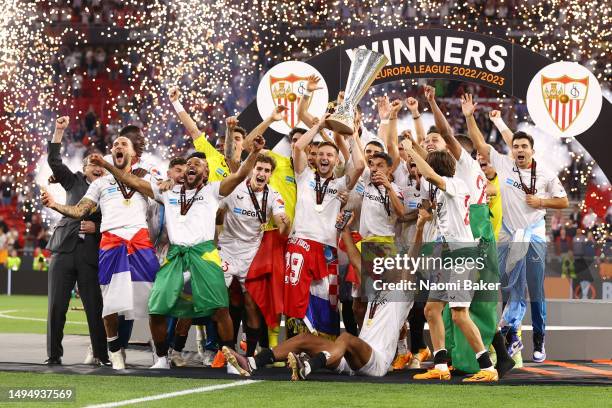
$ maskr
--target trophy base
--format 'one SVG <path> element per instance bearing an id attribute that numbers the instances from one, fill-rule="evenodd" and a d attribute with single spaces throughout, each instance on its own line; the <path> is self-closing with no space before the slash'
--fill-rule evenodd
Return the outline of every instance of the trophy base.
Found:
<path id="1" fill-rule="evenodd" d="M 336 118 L 331 117 L 325 121 L 325 126 L 335 132 L 341 134 L 352 135 L 354 131 L 353 126 L 350 126 L 346 121 Z"/>

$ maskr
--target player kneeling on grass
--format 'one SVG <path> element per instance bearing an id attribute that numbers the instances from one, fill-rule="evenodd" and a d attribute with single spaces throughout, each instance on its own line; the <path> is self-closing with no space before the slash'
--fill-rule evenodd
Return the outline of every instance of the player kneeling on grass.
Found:
<path id="1" fill-rule="evenodd" d="M 243 376 L 249 376 L 258 368 L 279 361 L 287 360 L 292 373 L 291 380 L 305 380 L 311 372 L 321 368 L 331 369 L 340 374 L 355 374 L 377 377 L 384 376 L 388 371 L 394 356 L 400 330 L 406 320 L 413 303 L 408 292 L 402 291 L 381 291 L 375 292 L 375 298 L 367 304 L 366 320 L 358 338 L 345 331 L 334 341 L 307 333 L 300 334 L 280 344 L 273 349 L 263 349 L 254 357 L 247 358 L 228 348 L 223 349 L 227 359 Z M 354 243 L 349 228 L 345 227 L 342 232 L 342 238 L 347 248 L 347 254 L 351 263 L 357 272 L 361 274 L 361 255 Z M 424 223 L 432 216 L 426 211 L 421 209 L 417 223 L 416 241 L 409 252 L 409 256 L 415 256 L 420 251 Z M 399 275 L 400 281 L 410 279 L 410 270 L 403 270 Z"/>
<path id="2" fill-rule="evenodd" d="M 442 253 L 443 258 L 456 258 L 474 253 L 476 246 L 470 228 L 468 206 L 469 190 L 465 183 L 455 176 L 456 161 L 448 151 L 433 151 L 428 154 L 426 160 L 414 151 L 411 140 L 406 139 L 402 142 L 407 152 L 414 160 L 419 171 L 431 185 L 430 199 L 435 212 L 442 240 L 450 250 Z M 430 328 L 430 333 L 434 350 L 434 368 L 422 374 L 415 375 L 414 379 L 421 380 L 434 379 L 447 381 L 451 378 L 448 366 L 448 356 L 445 347 L 445 330 L 442 315 L 444 307 L 448 303 L 450 308 L 453 322 L 462 332 L 475 354 L 481 370 L 472 377 L 463 380 L 467 382 L 489 382 L 498 380 L 498 374 L 482 341 L 478 328 L 471 319 L 468 311 L 474 291 L 463 288 L 465 284 L 461 284 L 460 288 L 456 290 L 445 289 L 439 290 L 430 290 L 429 299 L 425 308 L 425 315 Z M 452 272 L 448 282 L 458 282 L 461 277 Z M 431 280 L 441 281 L 441 273 L 436 271 L 432 275 Z M 470 272 L 463 279 L 465 283 Z"/>
<path id="3" fill-rule="evenodd" d="M 106 162 L 98 155 L 92 155 L 92 161 L 104 167 L 121 182 L 143 194 L 163 204 L 170 245 L 165 261 L 157 275 L 148 303 L 151 320 L 151 330 L 158 360 L 151 368 L 168 369 L 170 365 L 167 356 L 168 346 L 166 342 L 167 330 L 166 315 L 181 318 L 191 318 L 212 315 L 218 326 L 220 341 L 225 347 L 233 347 L 233 326 L 228 309 L 229 301 L 219 255 L 214 243 L 215 223 L 215 214 L 223 197 L 228 196 L 249 174 L 255 165 L 256 159 L 265 142 L 261 136 L 255 140 L 252 152 L 237 172 L 230 175 L 220 182 L 207 183 L 209 171 L 206 161 L 194 155 L 188 159 L 184 185 L 175 186 L 168 191 L 161 191 L 156 182 L 149 183 L 128 173 L 121 173 L 118 169 Z M 186 282 L 190 282 L 191 296 L 184 294 Z"/>

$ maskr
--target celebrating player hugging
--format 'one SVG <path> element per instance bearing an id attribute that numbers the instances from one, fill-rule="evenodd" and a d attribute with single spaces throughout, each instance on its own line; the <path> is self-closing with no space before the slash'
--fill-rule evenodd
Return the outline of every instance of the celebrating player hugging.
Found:
<path id="1" fill-rule="evenodd" d="M 198 347 L 204 357 L 203 341 L 214 359 L 205 357 L 199 364 L 226 367 L 229 373 L 257 377 L 269 365 L 289 365 L 291 380 L 305 380 L 324 368 L 339 373 L 380 377 L 407 368 L 421 370 L 410 375 L 417 380 L 449 380 L 454 370 L 468 374 L 467 382 L 495 382 L 515 366 L 513 358 L 523 347 L 520 330 L 526 309 L 525 293 L 528 288 L 534 332 L 534 362 L 544 362 L 546 310 L 544 294 L 545 209 L 562 209 L 569 204 L 559 179 L 534 160 L 534 138 L 523 132 L 512 133 L 495 110 L 488 116 L 501 133 L 511 152 L 502 154 L 486 143 L 476 124 L 476 104 L 468 93 L 459 102 L 466 120 L 467 136 L 455 134 L 436 102 L 434 87 L 425 86 L 422 92 L 436 123 L 426 134 L 416 98 L 390 100 L 386 95 L 376 98 L 379 121 L 376 135 L 366 128 L 358 104 L 359 98 L 349 85 L 319 118 L 313 115 L 312 95 L 321 89 L 319 77 L 311 76 L 295 113 L 306 128 L 294 127 L 283 141 L 290 154 L 265 149 L 265 131 L 294 110 L 278 104 L 251 132 L 240 127 L 236 117 L 227 118 L 222 150 L 215 149 L 181 104 L 178 87 L 169 88 L 168 97 L 197 152 L 172 159 L 166 174 L 141 162 L 145 136 L 137 126 L 127 126 L 113 142 L 110 157 L 91 153 L 85 163 L 97 172 L 86 180 L 85 193 L 68 205 L 58 204 L 47 190 L 41 194 L 44 205 L 70 218 L 82 220 L 98 210 L 101 214 L 98 273 L 103 305 L 100 313 L 89 308 L 87 315 L 103 319 L 111 366 L 118 371 L 126 368 L 126 351 L 132 320 L 148 319 L 155 357 L 151 369 L 169 369 L 191 363 L 183 352 L 191 325 L 198 327 Z M 373 258 L 392 258 L 397 255 L 433 261 L 373 271 Z M 415 129 L 400 129 L 399 113 L 407 107 Z M 431 283 L 430 291 L 393 289 L 428 285 L 390 285 L 405 281 Z M 105 360 L 105 344 L 93 338 L 96 357 Z M 503 283 L 499 294 L 489 285 L 473 286 L 471 282 Z M 424 322 L 428 323 L 432 344 L 425 342 Z M 505 302 L 502 316 L 497 315 L 498 297 Z M 463 266 L 448 269 L 435 259 Z M 54 173 L 60 171 L 55 146 Z M 59 118 L 61 128 L 69 118 Z M 472 258 L 482 262 L 467 266 Z M 374 287 L 375 280 L 386 284 Z"/>

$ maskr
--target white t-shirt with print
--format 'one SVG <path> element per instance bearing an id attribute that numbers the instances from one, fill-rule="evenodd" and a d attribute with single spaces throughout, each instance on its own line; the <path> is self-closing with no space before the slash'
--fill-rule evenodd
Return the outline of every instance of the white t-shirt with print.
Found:
<path id="1" fill-rule="evenodd" d="M 513 232 L 519 229 L 525 229 L 538 222 L 545 216 L 547 210 L 531 208 L 526 202 L 526 195 L 521 186 L 519 175 L 519 170 L 511 158 L 501 154 L 491 147 L 490 152 L 490 160 L 498 175 L 500 189 L 502 197 L 503 223 Z M 568 196 L 557 175 L 536 163 L 536 175 L 535 196 L 543 198 L 560 198 Z M 524 184 L 530 189 L 531 183 L 531 168 L 527 169 L 520 169 L 520 175 Z M 545 237 L 545 230 L 533 231 L 541 237 Z"/>
<path id="2" fill-rule="evenodd" d="M 374 186 L 371 182 L 370 177 L 371 173 L 369 168 L 365 168 L 363 175 L 363 179 L 365 186 L 361 208 L 360 225 L 359 233 L 364 238 L 374 236 L 395 236 L 395 225 L 397 216 L 389 199 L 387 189 L 383 186 Z M 394 192 L 403 202 L 403 198 L 399 188 L 395 183 L 390 183 Z M 386 196 L 389 207 L 389 215 L 384 204 Z"/>
<path id="3" fill-rule="evenodd" d="M 487 204 L 486 187 L 486 177 L 479 164 L 479 163 L 470 156 L 465 149 L 461 148 L 461 154 L 459 160 L 457 160 L 456 165 L 455 177 L 459 178 L 465 183 L 469 190 L 470 198 L 468 204 Z"/>
<path id="4" fill-rule="evenodd" d="M 341 202 L 337 198 L 338 193 L 347 189 L 346 177 L 331 180 L 328 185 L 323 201 L 323 209 L 320 213 L 315 210 L 316 203 L 315 180 L 315 171 L 306 166 L 302 173 L 296 174 L 297 192 L 297 199 L 295 215 L 293 236 L 307 239 L 322 243 L 333 247 L 337 247 L 337 230 L 335 229 L 336 219 L 341 207 Z M 326 179 L 320 178 L 321 188 Z"/>
<path id="5" fill-rule="evenodd" d="M 214 239 L 215 231 L 215 218 L 220 202 L 224 198 L 219 194 L 220 182 L 212 182 L 205 185 L 196 194 L 196 189 L 185 190 L 185 198 L 188 202 L 195 196 L 192 204 L 186 215 L 182 216 L 180 200 L 181 185 L 176 185 L 170 190 L 161 193 L 155 181 L 151 185 L 156 200 L 164 205 L 165 217 L 165 222 L 170 243 L 176 245 L 191 246 Z"/>
<path id="6" fill-rule="evenodd" d="M 438 227 L 441 235 L 446 242 L 465 243 L 475 242 L 470 228 L 469 215 L 469 199 L 470 193 L 468 187 L 462 180 L 457 177 L 442 177 L 445 181 L 446 187 L 445 191 L 438 189 L 436 191 L 437 213 Z"/>
<path id="7" fill-rule="evenodd" d="M 101 232 L 110 232 L 125 239 L 129 239 L 142 228 L 147 228 L 147 218 L 148 198 L 137 192 L 135 192 L 129 200 L 124 197 L 115 178 L 111 175 L 97 178 L 89 187 L 84 197 L 96 203 L 100 208 L 102 215 L 102 220 L 100 228 Z M 150 181 L 150 176 L 147 174 L 142 180 Z M 126 187 L 128 191 L 132 190 Z"/>
<path id="8" fill-rule="evenodd" d="M 255 253 L 259 247 L 263 234 L 261 227 L 262 224 L 257 216 L 256 210 L 248 190 L 246 179 L 236 187 L 233 192 L 222 200 L 220 207 L 226 209 L 225 217 L 222 231 L 219 236 L 218 245 L 226 252 L 238 257 L 241 255 L 250 255 Z M 268 185 L 268 192 L 266 200 L 266 224 L 273 215 L 277 215 L 285 212 L 284 202 L 280 194 Z M 263 191 L 253 192 L 259 205 L 261 207 L 264 193 Z"/>

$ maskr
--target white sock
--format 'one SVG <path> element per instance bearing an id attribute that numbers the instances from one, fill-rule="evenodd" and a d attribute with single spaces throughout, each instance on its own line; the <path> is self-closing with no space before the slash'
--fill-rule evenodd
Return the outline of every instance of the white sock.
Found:
<path id="1" fill-rule="evenodd" d="M 405 338 L 403 339 L 399 339 L 397 345 L 397 354 L 400 355 L 404 355 L 408 353 L 407 339 Z"/>
<path id="2" fill-rule="evenodd" d="M 309 363 L 309 362 L 306 361 L 304 364 L 304 368 L 305 374 L 306 376 L 310 374 L 311 372 L 311 367 Z"/>
<path id="3" fill-rule="evenodd" d="M 449 371 L 448 365 L 445 363 L 441 364 L 436 364 L 435 367 L 434 365 L 435 369 L 442 371 Z"/>
<path id="4" fill-rule="evenodd" d="M 485 350 L 484 348 L 482 351 L 476 353 L 476 359 L 480 358 L 483 354 L 487 352 L 486 348 Z"/>
<path id="5" fill-rule="evenodd" d="M 254 357 L 247 357 L 247 358 L 249 365 L 253 371 L 254 370 L 258 368 L 257 367 Z"/>

